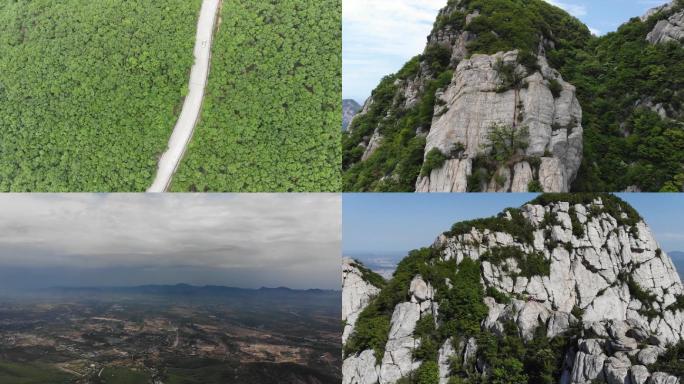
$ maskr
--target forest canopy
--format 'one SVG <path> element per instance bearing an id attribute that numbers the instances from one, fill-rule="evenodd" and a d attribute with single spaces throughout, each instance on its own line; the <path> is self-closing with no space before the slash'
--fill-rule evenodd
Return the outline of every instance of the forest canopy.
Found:
<path id="1" fill-rule="evenodd" d="M 192 62 L 196 24 L 201 0 L 145 0 L 137 1 L 115 0 L 32 0 L 0 2 L 0 131 L 0 191 L 45 192 L 76 191 L 143 191 L 151 184 L 156 170 L 158 158 L 165 149 L 182 103 Z"/>
<path id="2" fill-rule="evenodd" d="M 321 0 L 317 1 L 287 0 L 274 1 L 246 0 L 223 2 L 220 26 L 214 41 L 211 70 L 201 118 L 189 147 L 172 185 L 172 191 L 227 191 L 244 192 L 275 191 L 340 191 L 341 59 L 341 0 Z"/>

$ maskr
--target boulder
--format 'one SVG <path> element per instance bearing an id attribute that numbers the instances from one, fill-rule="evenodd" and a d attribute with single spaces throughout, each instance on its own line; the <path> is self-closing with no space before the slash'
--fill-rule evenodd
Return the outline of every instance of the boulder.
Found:
<path id="1" fill-rule="evenodd" d="M 372 350 L 366 350 L 358 355 L 354 355 L 346 358 L 344 361 L 342 366 L 343 384 L 378 384 L 378 370 L 374 353 Z"/>
<path id="2" fill-rule="evenodd" d="M 660 372 L 656 372 L 651 375 L 651 376 L 648 383 L 651 384 L 680 384 L 680 380 L 676 377 L 666 373 Z"/>
<path id="3" fill-rule="evenodd" d="M 651 44 L 658 44 L 670 42 L 678 42 L 680 43 L 684 41 L 684 10 L 671 15 L 669 18 L 658 21 L 651 32 L 650 31 L 646 38 Z"/>
<path id="4" fill-rule="evenodd" d="M 650 376 L 648 370 L 645 366 L 641 365 L 635 365 L 630 368 L 630 377 L 633 384 L 646 384 Z"/>

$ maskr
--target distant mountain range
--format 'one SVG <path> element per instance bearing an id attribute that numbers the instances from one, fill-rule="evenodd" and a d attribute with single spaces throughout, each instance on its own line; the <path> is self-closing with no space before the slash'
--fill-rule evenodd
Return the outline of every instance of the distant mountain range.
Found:
<path id="1" fill-rule="evenodd" d="M 262 287 L 258 289 L 249 289 L 233 287 L 209 285 L 203 286 L 197 286 L 186 284 L 178 284 L 174 285 L 148 285 L 125 287 L 55 287 L 47 289 L 53 292 L 75 293 L 84 292 L 107 293 L 148 294 L 175 295 L 253 295 L 257 294 L 266 295 L 272 295 L 276 294 L 287 295 L 300 295 L 305 294 L 310 295 L 333 294 L 338 291 L 317 289 L 299 290 L 292 289 L 285 287 L 280 287 L 274 288 Z"/>
<path id="2" fill-rule="evenodd" d="M 343 99 L 343 110 L 342 131 L 346 131 L 354 116 L 360 111 L 362 107 L 355 100 L 347 99 Z"/>

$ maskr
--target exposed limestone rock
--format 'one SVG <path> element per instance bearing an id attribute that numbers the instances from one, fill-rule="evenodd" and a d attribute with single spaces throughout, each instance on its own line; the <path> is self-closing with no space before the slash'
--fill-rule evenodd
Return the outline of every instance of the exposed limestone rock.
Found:
<path id="1" fill-rule="evenodd" d="M 362 156 L 362 161 L 366 160 L 380 147 L 382 139 L 382 135 L 378 131 L 377 127 L 370 139 Z"/>
<path id="2" fill-rule="evenodd" d="M 665 352 L 665 348 L 654 346 L 647 346 L 638 353 L 637 357 L 639 362 L 645 365 L 650 365 L 655 363 L 660 355 L 661 355 Z"/>
<path id="3" fill-rule="evenodd" d="M 658 21 L 651 32 L 648 34 L 646 39 L 653 44 L 657 44 L 671 42 L 684 42 L 684 10 L 676 13 L 665 19 Z M 670 6 L 674 4 L 673 2 Z"/>
<path id="4" fill-rule="evenodd" d="M 676 377 L 662 372 L 656 372 L 651 375 L 649 383 L 652 384 L 679 384 L 680 380 Z"/>
<path id="5" fill-rule="evenodd" d="M 362 107 L 355 101 L 350 99 L 345 99 L 342 103 L 342 130 L 344 131 L 348 128 L 352 121 L 355 115 L 360 111 Z"/>
<path id="6" fill-rule="evenodd" d="M 569 179 L 565 174 L 565 169 L 562 165 L 560 160 L 556 158 L 544 157 L 541 160 L 541 164 L 539 170 L 539 181 L 544 192 L 564 192 L 568 190 L 569 183 Z"/>
<path id="7" fill-rule="evenodd" d="M 533 172 L 528 162 L 524 161 L 515 164 L 513 171 L 513 179 L 511 185 L 511 192 L 528 192 L 529 183 L 534 180 Z"/>
<path id="8" fill-rule="evenodd" d="M 621 359 L 614 357 L 609 357 L 605 362 L 604 373 L 607 384 L 630 384 L 630 380 L 629 371 L 631 366 L 631 362 L 627 359 Z"/>
<path id="9" fill-rule="evenodd" d="M 344 344 L 353 331 L 357 318 L 373 297 L 378 294 L 380 290 L 376 287 L 364 280 L 361 272 L 355 265 L 353 260 L 346 258 L 343 260 L 342 299 L 342 320 L 345 324 L 342 339 L 342 343 Z"/>
<path id="10" fill-rule="evenodd" d="M 417 276 L 411 281 L 409 290 L 412 295 L 412 302 L 422 302 L 428 300 L 432 300 L 434 297 L 434 290 L 430 284 L 425 282 L 420 276 Z"/>
<path id="11" fill-rule="evenodd" d="M 669 11 L 673 8 L 675 4 L 673 0 L 672 2 L 653 8 L 652 8 L 645 13 L 645 14 L 640 17 L 640 20 L 643 22 L 647 21 L 650 17 L 660 12 L 665 12 Z"/>
<path id="12" fill-rule="evenodd" d="M 472 173 L 472 159 L 448 159 L 441 168 L 432 170 L 431 174 L 427 177 L 419 177 L 415 192 L 466 192 L 468 187 L 467 180 L 468 176 Z"/>
<path id="13" fill-rule="evenodd" d="M 571 375 L 571 379 L 572 383 L 589 383 L 594 380 L 603 378 L 603 365 L 606 358 L 604 354 L 594 355 L 579 351 L 576 355 Z"/>
<path id="14" fill-rule="evenodd" d="M 418 304 L 414 303 L 406 302 L 397 305 L 391 319 L 391 327 L 380 372 L 380 384 L 387 384 L 394 383 L 401 378 L 406 376 L 420 366 L 420 362 L 414 361 L 412 354 L 414 349 L 419 345 L 419 341 L 412 336 L 417 322 L 420 318 L 420 308 Z"/>
<path id="15" fill-rule="evenodd" d="M 378 370 L 376 366 L 376 359 L 372 350 L 366 350 L 360 354 L 349 357 L 344 360 L 342 368 L 343 380 L 343 384 L 377 384 L 378 380 Z"/>
<path id="16" fill-rule="evenodd" d="M 561 384 L 576 384 L 603 382 L 611 384 L 676 383 L 678 379 L 663 372 L 650 374 L 647 367 L 655 364 L 668 348 L 684 339 L 684 311 L 670 308 L 684 293 L 684 288 L 671 260 L 660 248 L 648 226 L 633 213 L 607 195 L 600 195 L 584 205 L 560 201 L 525 205 L 516 211 L 508 210 L 497 216 L 499 220 L 526 220 L 532 225 L 527 236 L 477 227 L 441 234 L 432 245 L 441 261 L 455 261 L 457 266 L 466 259 L 480 260 L 480 283 L 492 296 L 506 295 L 506 300 L 499 303 L 492 297 L 482 298 L 488 310 L 480 326 L 502 337 L 507 326 L 514 324 L 521 339 L 531 340 L 540 328 L 550 339 L 565 334 L 578 341 L 564 350 Z M 380 383 L 393 383 L 419 368 L 422 362 L 415 360 L 412 353 L 421 343 L 413 334 L 419 318 L 433 315 L 439 328 L 441 321 L 435 288 L 456 289 L 454 284 L 430 280 L 431 274 L 414 275 L 406 288 L 406 301 L 397 305 L 392 316 L 387 344 L 381 364 L 374 366 Z M 449 340 L 439 339 L 437 358 L 441 384 L 448 383 L 450 359 L 455 358 L 477 374 L 487 375 L 488 362 L 477 355 L 477 340 L 464 335 L 452 335 Z M 521 260 L 516 255 L 506 259 L 483 259 L 483 255 L 496 247 L 518 248 L 526 255 L 535 254 L 548 262 L 548 275 L 521 275 Z M 361 366 L 360 355 L 345 359 L 346 370 L 354 374 L 362 370 L 372 370 L 364 359 Z M 635 293 L 635 286 L 648 295 Z"/>
<path id="17" fill-rule="evenodd" d="M 477 341 L 475 338 L 469 338 L 465 346 L 465 348 L 463 354 L 463 361 L 467 363 L 467 362 L 471 362 L 476 360 L 475 359 L 477 355 L 478 348 Z"/>
<path id="18" fill-rule="evenodd" d="M 470 160 L 482 154 L 488 143 L 488 134 L 493 125 L 527 127 L 529 131 L 528 146 L 525 155 L 533 157 L 543 158 L 539 171 L 539 181 L 547 192 L 567 191 L 578 170 L 581 161 L 582 145 L 581 109 L 575 95 L 575 88 L 564 81 L 556 71 L 550 68 L 543 57 L 539 57 L 540 70 L 529 74 L 523 81 L 526 87 L 501 91 L 501 76 L 497 70 L 497 62 L 517 66 L 517 72 L 525 73 L 526 69 L 517 63 L 518 51 L 513 51 L 492 55 L 477 54 L 467 60 L 461 61 L 457 67 L 452 82 L 442 94 L 441 99 L 445 104 L 446 112 L 434 118 L 432 127 L 427 137 L 426 154 L 434 148 L 438 148 L 444 153 L 448 153 L 455 144 L 459 143 L 465 146 L 465 154 Z M 444 167 L 452 170 L 446 173 L 436 169 L 432 174 L 417 181 L 416 187 L 419 192 L 438 191 L 447 192 L 454 191 L 453 185 L 467 185 L 467 177 L 472 171 L 471 167 L 463 167 L 467 172 L 455 172 L 454 163 L 447 163 Z M 514 164 L 511 170 L 506 168 L 507 182 L 497 188 L 489 188 L 512 190 L 512 180 L 516 180 L 516 191 L 526 189 L 533 171 L 525 167 L 518 167 Z M 550 81 L 557 81 L 561 86 L 562 90 L 556 99 L 550 90 Z M 516 177 L 515 169 L 523 174 Z M 545 158 L 549 152 L 553 157 Z"/>
<path id="19" fill-rule="evenodd" d="M 439 384 L 447 384 L 449 379 L 451 358 L 456 354 L 456 352 L 453 346 L 451 339 L 447 339 L 440 349 L 438 353 L 439 378 Z"/>
<path id="20" fill-rule="evenodd" d="M 643 384 L 647 383 L 647 381 L 650 375 L 647 368 L 641 365 L 635 365 L 630 368 L 630 376 L 632 384 Z"/>
<path id="21" fill-rule="evenodd" d="M 555 312 L 551 316 L 547 325 L 547 337 L 552 338 L 563 334 L 569 329 L 571 325 L 577 324 L 577 320 L 572 314 L 563 312 Z"/>

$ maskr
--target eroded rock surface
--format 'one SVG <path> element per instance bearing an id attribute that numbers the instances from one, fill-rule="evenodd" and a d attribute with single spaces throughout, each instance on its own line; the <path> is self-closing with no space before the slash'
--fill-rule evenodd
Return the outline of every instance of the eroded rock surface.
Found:
<path id="1" fill-rule="evenodd" d="M 684 42 L 684 9 L 671 15 L 665 19 L 659 20 L 654 27 L 652 31 L 648 34 L 646 39 L 653 44 L 658 44 L 670 42 Z M 675 2 L 656 8 L 648 12 L 642 20 L 644 20 L 656 13 L 670 11 L 675 5 Z"/>
<path id="2" fill-rule="evenodd" d="M 365 280 L 355 261 L 346 257 L 343 261 L 343 272 L 342 285 L 343 289 L 342 300 L 342 319 L 345 325 L 341 342 L 345 343 L 349 336 L 353 331 L 358 316 L 361 312 L 368 304 L 373 297 L 379 293 L 380 289 Z"/>
<path id="3" fill-rule="evenodd" d="M 582 156 L 582 111 L 575 94 L 575 87 L 564 81 L 558 72 L 549 67 L 544 57 L 537 58 L 540 69 L 530 73 L 528 69 L 518 63 L 518 50 L 490 55 L 475 54 L 471 59 L 461 61 L 454 74 L 452 82 L 440 96 L 445 106 L 434 119 L 427 140 L 425 154 L 436 148 L 448 155 L 456 144 L 465 147 L 463 158 L 450 160 L 427 176 L 418 179 L 416 186 L 417 192 L 466 192 L 468 185 L 468 177 L 473 171 L 473 159 L 487 153 L 488 138 L 493 126 L 500 126 L 528 130 L 528 145 L 523 156 L 539 159 L 540 163 L 533 168 L 524 158 L 507 165 L 499 175 L 499 182 L 490 181 L 485 189 L 492 192 L 499 191 L 527 192 L 530 181 L 537 180 L 546 192 L 562 192 L 568 190 L 578 171 Z M 498 68 L 501 64 L 515 66 L 517 74 L 525 74 L 519 89 L 513 87 L 502 90 L 503 76 Z M 557 96 L 551 90 L 551 81 L 560 87 Z"/>
<path id="4" fill-rule="evenodd" d="M 485 292 L 496 292 L 509 298 L 504 303 L 486 296 L 482 299 L 489 311 L 480 326 L 495 335 L 503 336 L 509 324 L 514 324 L 521 338 L 530 341 L 541 331 L 549 338 L 571 334 L 578 340 L 565 351 L 562 383 L 575 384 L 597 382 L 630 384 L 647 383 L 679 383 L 676 377 L 664 372 L 648 372 L 670 347 L 684 340 L 684 311 L 681 306 L 684 288 L 671 260 L 660 248 L 650 229 L 636 213 L 607 195 L 599 195 L 589 202 L 580 204 L 562 200 L 527 204 L 517 210 L 506 210 L 497 220 L 522 220 L 530 224 L 526 237 L 504 231 L 472 228 L 468 231 L 441 234 L 431 246 L 439 252 L 439 260 L 461 263 L 466 259 L 480 260 L 481 282 Z M 371 370 L 358 362 L 362 354 L 348 357 L 345 361 L 351 374 L 368 369 L 370 378 L 380 383 L 393 383 L 418 369 L 423 363 L 412 356 L 422 341 L 414 335 L 417 321 L 430 314 L 440 325 L 438 294 L 431 281 L 417 274 L 406 287 L 410 300 L 397 304 L 391 319 L 388 341 L 381 361 Z M 472 371 L 487 375 L 487 363 L 478 356 L 476 339 L 455 336 L 439 342 L 436 358 L 441 384 L 447 383 L 451 373 L 450 362 L 454 359 L 468 365 Z M 525 255 L 535 255 L 548 263 L 548 272 L 522 276 L 523 260 L 512 256 L 501 260 L 485 256 L 498 249 L 518 249 Z M 454 286 L 447 280 L 446 285 L 450 290 Z"/>

